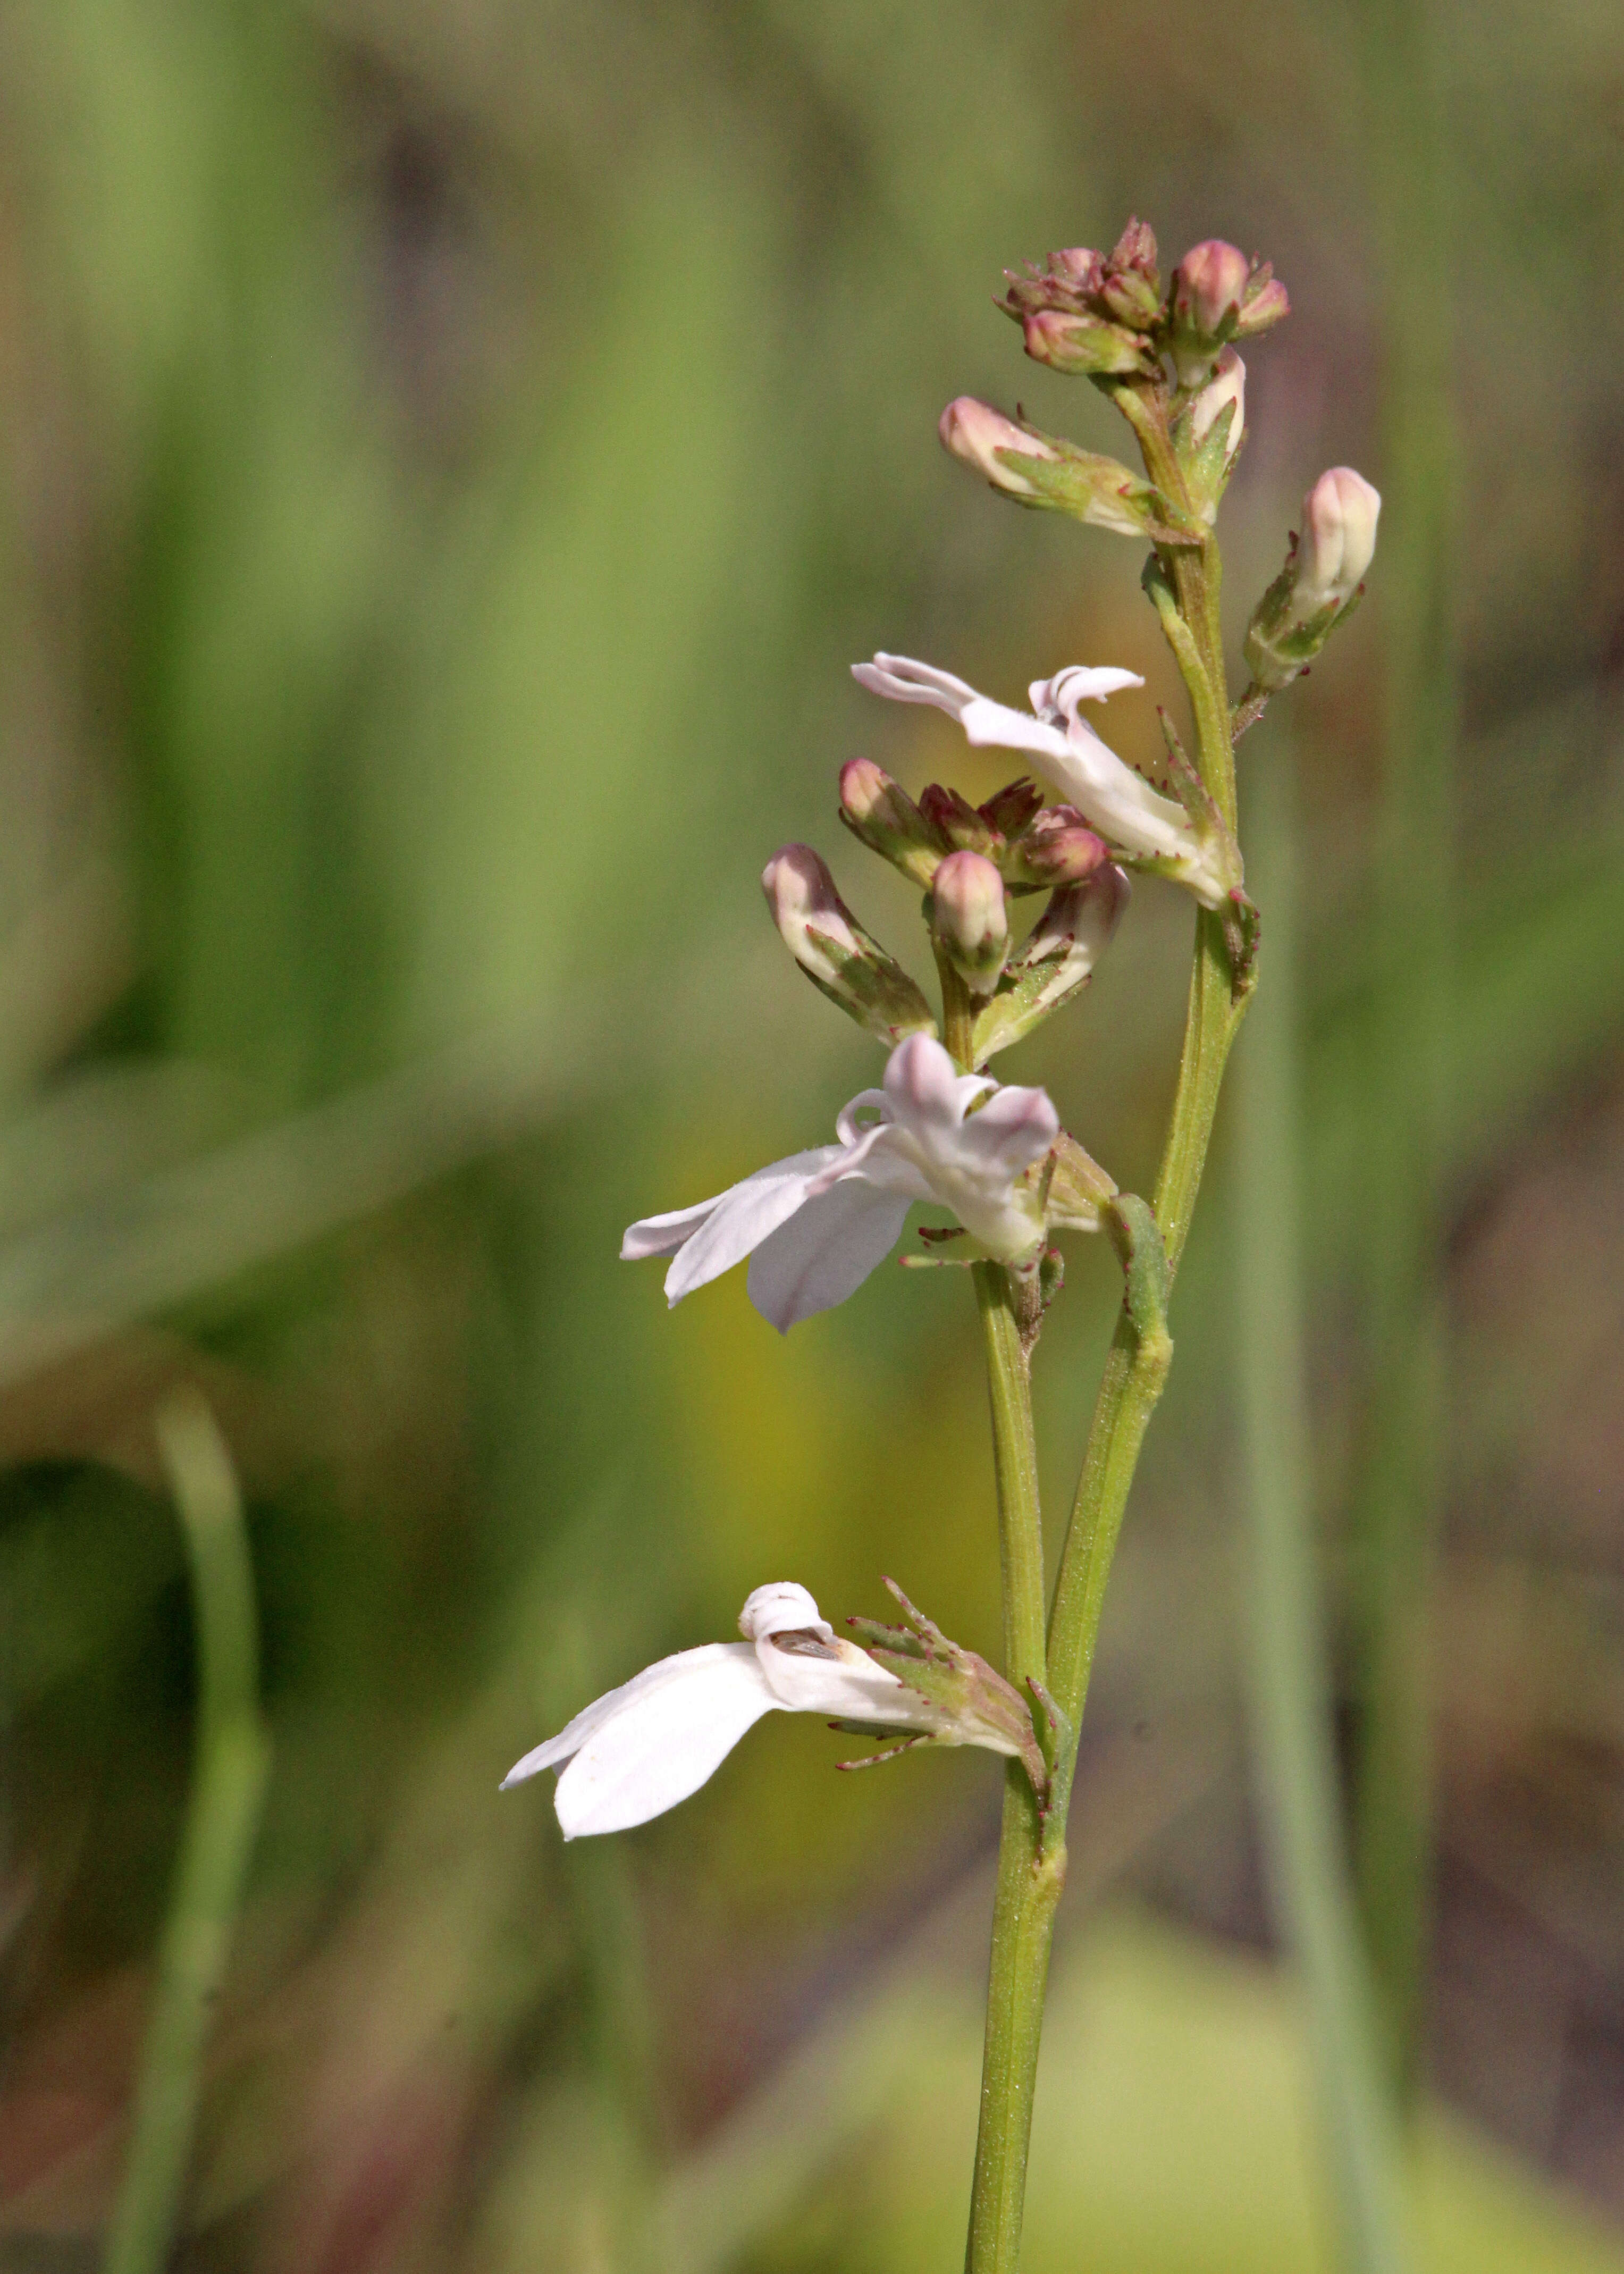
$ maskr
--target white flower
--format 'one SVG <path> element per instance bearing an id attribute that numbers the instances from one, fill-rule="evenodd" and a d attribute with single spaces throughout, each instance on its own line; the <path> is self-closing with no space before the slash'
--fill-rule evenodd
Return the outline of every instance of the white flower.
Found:
<path id="1" fill-rule="evenodd" d="M 808 1149 L 764 1168 L 714 1199 L 632 1225 L 622 1239 L 623 1260 L 673 1254 L 665 1288 L 671 1305 L 749 1255 L 748 1293 L 756 1306 L 779 1330 L 846 1299 L 880 1263 L 899 1239 L 910 1203 L 936 1201 L 949 1207 L 987 1254 L 1010 1264 L 1027 1261 L 1043 1239 L 1046 1218 L 1033 1179 L 1022 1184 L 1022 1173 L 1049 1152 L 1059 1135 L 1058 1116 L 1043 1089 L 1000 1086 L 986 1075 L 961 1075 L 944 1046 L 928 1035 L 914 1034 L 891 1053 L 881 1088 L 860 1092 L 838 1118 L 838 1143 Z"/>
<path id="2" fill-rule="evenodd" d="M 1144 685 L 1142 676 L 1120 668 L 1072 666 L 1029 688 L 1032 713 L 1023 713 L 994 702 L 954 676 L 918 661 L 881 652 L 853 674 L 868 689 L 892 700 L 931 704 L 955 716 L 973 747 L 996 746 L 1029 754 L 1040 773 L 1125 856 L 1164 865 L 1208 907 L 1222 906 L 1229 887 L 1216 849 L 1199 840 L 1182 806 L 1158 793 L 1111 750 L 1079 716 L 1082 701 L 1103 701 L 1116 690 Z"/>
<path id="3" fill-rule="evenodd" d="M 557 1814 L 566 1839 L 628 1828 L 665 1812 L 702 1786 L 755 1722 L 770 1711 L 794 1711 L 956 1743 L 971 1742 L 1019 1758 L 1022 1750 L 1016 1737 L 929 1702 L 854 1644 L 836 1637 L 807 1590 L 790 1582 L 755 1589 L 740 1615 L 743 1642 L 707 1645 L 665 1658 L 583 1709 L 558 1736 L 525 1755 L 502 1781 L 504 1789 L 547 1768 L 564 1766 L 554 1796 Z"/>

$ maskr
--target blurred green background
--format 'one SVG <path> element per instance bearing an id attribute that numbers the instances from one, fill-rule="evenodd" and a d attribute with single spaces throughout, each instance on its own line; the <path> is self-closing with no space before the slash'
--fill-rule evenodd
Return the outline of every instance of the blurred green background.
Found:
<path id="1" fill-rule="evenodd" d="M 1212 233 L 1271 257 L 1293 294 L 1289 324 L 1250 358 L 1249 441 L 1226 511 L 1231 637 L 1274 568 L 1304 486 L 1350 461 L 1384 486 L 1375 177 L 1350 18 L 1240 1 L 1034 6 L 11 0 L 0 12 L 0 2267 L 99 2264 L 181 1828 L 193 1732 L 192 1640 L 182 1546 L 154 1414 L 183 1385 L 202 1392 L 229 1442 L 249 1511 L 274 1766 L 207 2052 L 178 2263 L 261 2274 L 909 2274 L 959 2263 L 974 2105 L 998 1772 L 953 1754 L 842 1780 L 822 1728 L 783 1720 L 756 1732 L 693 1802 L 618 1841 L 564 1849 L 541 1787 L 496 1798 L 515 1757 L 659 1653 L 730 1632 L 760 1582 L 793 1577 L 833 1613 L 877 1610 L 891 1571 L 951 1633 L 993 1651 L 998 1635 L 990 1463 L 972 1304 L 957 1273 L 880 1275 L 782 1344 L 748 1306 L 741 1273 L 666 1316 L 655 1269 L 615 1261 L 620 1229 L 821 1141 L 846 1096 L 877 1077 L 877 1052 L 810 993 L 764 920 L 755 879 L 786 840 L 810 838 L 872 926 L 911 954 L 909 894 L 834 823 L 834 775 L 859 750 L 917 788 L 940 775 L 985 795 L 1009 771 L 931 712 L 880 711 L 846 667 L 878 646 L 920 653 L 1010 699 L 1065 661 L 1145 671 L 1107 730 L 1132 757 L 1177 693 L 1131 546 L 1010 508 L 938 449 L 949 396 L 968 391 L 1099 448 L 1121 447 L 1088 391 L 1025 363 L 990 302 L 1005 264 L 1153 220 L 1168 260 Z M 1435 11 L 1459 490 L 1459 985 L 1445 1158 L 1449 1329 L 1446 1519 L 1429 1600 L 1440 1799 L 1419 2170 L 1430 2266 L 1600 2270 L 1624 2265 L 1624 52 L 1617 11 L 1598 0 Z M 1101 2274 L 1296 2274 L 1332 2262 L 1300 2010 L 1272 1952 L 1246 1736 L 1223 1141 L 1173 1325 L 1180 1344 L 1123 1545 L 1074 1806 L 1071 1885 L 1041 2086 L 1028 2263 Z M 1371 1359 L 1355 1298 L 1385 1231 L 1361 1169 L 1385 652 L 1380 556 L 1372 602 L 1243 749 L 1297 775 L 1316 1485 L 1335 1587 Z M 1188 903 L 1147 883 L 1089 998 L 1000 1065 L 1045 1083 L 1123 1185 L 1147 1188 L 1177 1057 Z M 1069 1494 L 1116 1296 L 1109 1255 L 1082 1248 L 1038 1356 L 1046 1489 L 1057 1518 Z"/>

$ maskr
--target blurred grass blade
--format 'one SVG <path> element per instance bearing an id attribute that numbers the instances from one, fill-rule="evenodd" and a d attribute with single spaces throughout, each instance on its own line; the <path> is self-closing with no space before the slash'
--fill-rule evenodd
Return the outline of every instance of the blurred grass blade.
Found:
<path id="1" fill-rule="evenodd" d="M 1444 1364 L 1440 1215 L 1449 1077 L 1455 873 L 1454 755 L 1458 709 L 1453 597 L 1455 588 L 1447 130 L 1442 126 L 1425 0 L 1359 0 L 1370 183 L 1380 251 L 1383 445 L 1380 476 L 1388 503 L 1377 567 L 1386 669 L 1383 784 L 1372 897 L 1378 995 L 1365 1083 L 1364 1202 L 1380 1210 L 1381 1236 L 1364 1242 L 1370 1418 L 1364 1466 L 1355 1491 L 1356 1867 L 1393 2073 L 1408 2093 L 1416 2082 L 1432 1911 L 1432 1764 L 1426 1628 L 1430 1574 L 1442 1489 Z"/>
<path id="2" fill-rule="evenodd" d="M 1306 1991 L 1321 2102 L 1337 2183 L 1347 2265 L 1357 2274 L 1397 2274 L 1415 2263 L 1407 2241 L 1401 2138 L 1384 2087 L 1366 1960 L 1361 1939 L 1340 1815 L 1328 1660 L 1312 1532 L 1299 1239 L 1300 1083 L 1287 764 L 1277 746 L 1258 760 L 1249 794 L 1248 868 L 1267 920 L 1267 965 L 1235 1065 L 1234 1240 L 1242 1314 L 1239 1348 L 1242 1438 L 1251 1547 L 1247 1574 L 1250 1704 L 1262 1782 L 1263 1815 L 1275 1903 Z"/>
<path id="3" fill-rule="evenodd" d="M 539 1126 L 578 1085 L 581 1065 L 580 1041 L 535 1022 L 477 1039 L 177 1167 L 165 1170 L 0 1247 L 0 1387 L 22 1379 L 139 1319 L 174 1306 L 380 1209 Z"/>
<path id="4" fill-rule="evenodd" d="M 227 1448 L 207 1406 L 193 1395 L 166 1404 L 157 1418 L 157 1434 L 185 1536 L 194 1606 L 198 1675 L 195 1766 L 171 1903 L 160 1951 L 155 2006 L 148 2023 L 136 2093 L 132 2138 L 104 2259 L 105 2274 L 157 2274 L 170 2253 L 193 2136 L 203 2056 L 214 1999 L 223 1976 L 269 1772 L 269 1742 L 259 1713 L 258 1638 L 252 1575 L 239 1491 Z"/>

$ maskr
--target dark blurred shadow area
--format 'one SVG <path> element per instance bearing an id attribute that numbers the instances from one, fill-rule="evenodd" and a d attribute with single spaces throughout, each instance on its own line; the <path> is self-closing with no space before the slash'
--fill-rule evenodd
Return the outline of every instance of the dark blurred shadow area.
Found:
<path id="1" fill-rule="evenodd" d="M 1071 660 L 1147 675 L 1109 718 L 1124 755 L 1152 764 L 1178 689 L 1121 540 L 995 498 L 938 448 L 943 403 L 971 391 L 1117 448 L 1104 405 L 1024 363 L 992 302 L 1004 265 L 1074 242 L 1110 243 L 1131 210 L 1148 216 L 1169 258 L 1222 233 L 1274 260 L 1294 313 L 1250 368 L 1248 444 L 1226 512 L 1229 631 L 1276 567 L 1304 484 L 1327 463 L 1363 466 L 1380 485 L 1370 185 L 1337 11 L 19 0 L 0 12 L 0 2269 L 86 2270 L 101 2263 L 185 1805 L 195 1721 L 185 1549 L 154 1418 L 182 1387 L 207 1400 L 247 1512 L 273 1769 L 220 1998 L 212 2011 L 177 2265 L 255 2274 L 901 2274 L 957 2263 L 968 2189 L 998 1774 L 958 1753 L 841 1779 L 837 1742 L 788 1716 L 756 1732 L 702 1793 L 625 1838 L 563 1846 L 542 1786 L 495 1787 L 512 1761 L 589 1698 L 663 1653 L 727 1634 L 753 1586 L 805 1584 L 831 1615 L 878 1611 L 883 1572 L 968 1645 L 996 1645 L 997 1564 L 982 1382 L 960 1275 L 889 1269 L 782 1343 L 748 1305 L 741 1274 L 667 1315 L 655 1269 L 616 1261 L 621 1228 L 823 1140 L 875 1046 L 814 999 L 763 918 L 756 879 L 786 840 L 814 840 L 868 922 L 904 943 L 913 912 L 901 879 L 867 873 L 835 824 L 835 771 L 862 750 L 914 789 L 936 775 L 985 795 L 1009 772 L 924 711 L 876 712 L 846 667 L 878 647 L 923 655 L 1010 699 Z M 1624 2266 L 1624 40 L 1604 0 L 1439 11 L 1450 151 L 1464 718 L 1458 765 L 1460 953 L 1446 1176 L 1449 1313 L 1447 1515 L 1431 1603 L 1439 1791 L 1437 1896 L 1418 2153 L 1429 2267 L 1538 2274 Z M 1330 2263 L 1323 2184 L 1294 1994 L 1274 1961 L 1237 1665 L 1242 1623 L 1222 1160 L 1177 1291 L 1178 1366 L 1147 1455 L 1107 1617 L 1045 2052 L 1026 2263 L 1034 2274 L 1289 2274 Z M 1380 587 L 1327 663 L 1257 734 L 1289 747 L 1303 821 L 1309 1350 L 1326 1572 L 1338 1588 L 1365 1375 L 1350 1295 L 1362 1254 L 1384 1235 L 1357 1203 L 1384 628 Z M 1147 1189 L 1177 1063 L 1189 903 L 1152 881 L 1081 1008 L 1011 1056 L 1124 1187 Z M 1046 1474 L 1070 1487 L 1120 1284 L 1109 1254 L 1084 1251 L 1040 1353 Z"/>

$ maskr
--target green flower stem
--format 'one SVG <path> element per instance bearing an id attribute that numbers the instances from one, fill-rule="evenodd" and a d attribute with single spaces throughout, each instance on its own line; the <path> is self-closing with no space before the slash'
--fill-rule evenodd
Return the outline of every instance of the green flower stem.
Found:
<path id="1" fill-rule="evenodd" d="M 1009 1762 L 1006 1772 L 989 1976 L 979 2130 L 966 2258 L 967 2274 L 1013 2274 L 1018 2265 L 1032 2109 L 1054 1915 L 1065 1875 L 1064 1840 L 1049 1835 L 1030 1780 L 1019 1762 Z M 1035 1322 L 1010 1273 L 996 1263 L 977 1262 L 973 1272 L 984 1335 L 992 1415 L 1003 1577 L 1005 1673 L 1024 1695 L 1045 1679 L 1045 1585 L 1036 1456 L 1030 1398 L 1029 1353 Z"/>
<path id="2" fill-rule="evenodd" d="M 1034 1321 L 1026 1301 L 1026 1286 L 1017 1290 L 1010 1272 L 996 1262 L 978 1261 L 972 1271 L 985 1340 L 993 1428 L 1003 1585 L 1005 1675 L 1025 1697 L 1029 1681 L 1046 1682 L 1045 1580 L 1037 1459 L 1031 1403 L 1028 1351 Z"/>
<path id="3" fill-rule="evenodd" d="M 1402 2142 L 1380 2052 L 1373 1987 L 1352 1890 L 1331 1714 L 1332 1684 L 1313 1532 L 1298 1238 L 1299 1096 L 1288 778 L 1282 756 L 1269 752 L 1254 790 L 1253 859 L 1260 864 L 1270 912 L 1271 983 L 1237 1067 L 1235 1103 L 1239 1135 L 1232 1172 L 1241 1428 L 1250 1540 L 1245 1599 L 1249 1618 L 1248 1683 L 1270 1873 L 1282 1928 L 1303 1982 L 1349 2274 L 1400 2274 L 1414 2263 L 1406 2230 Z"/>
<path id="4" fill-rule="evenodd" d="M 1440 1172 L 1448 1079 L 1453 913 L 1453 756 L 1459 683 L 1451 611 L 1457 549 L 1454 536 L 1447 162 L 1428 7 L 1405 0 L 1361 0 L 1356 16 L 1365 86 L 1368 162 L 1382 278 L 1382 486 L 1387 493 L 1379 588 L 1384 651 L 1384 777 L 1372 886 L 1375 991 L 1368 1064 L 1364 1208 L 1379 1212 L 1382 1237 L 1365 1242 L 1369 1420 L 1353 1511 L 1353 1675 L 1357 1712 L 1354 1777 L 1356 1867 L 1395 2080 L 1406 2095 L 1415 2087 L 1431 1913 L 1432 1775 L 1427 1616 L 1442 1483 L 1445 1352 L 1441 1272 Z"/>
<path id="5" fill-rule="evenodd" d="M 227 1450 L 211 1414 L 199 1397 L 172 1401 L 157 1418 L 159 1440 L 184 1529 L 190 1568 L 197 1638 L 198 1683 L 194 1777 L 182 1837 L 175 1888 L 160 1950 L 155 2000 L 144 2045 L 129 2152 L 108 2239 L 103 2274 L 156 2274 L 169 2261 L 190 2155 L 212 2007 L 225 1969 L 246 1870 L 258 1828 L 269 1767 L 269 1745 L 258 1707 L 258 1643 L 252 1570 L 238 1490 Z"/>
<path id="6" fill-rule="evenodd" d="M 933 942 L 943 998 L 943 1044 L 963 1071 L 974 1073 L 974 1027 L 978 1006 L 976 999 L 940 945 Z"/>
<path id="7" fill-rule="evenodd" d="M 967 2274 L 1015 2274 L 1042 2012 L 1056 1905 L 1064 1884 L 1065 1820 L 1078 1733 L 1095 1649 L 1107 1578 L 1144 1434 L 1167 1376 L 1172 1349 L 1163 1324 L 1135 1321 L 1124 1304 L 1106 1363 L 1049 1623 L 1047 1685 L 1064 1719 L 1049 1735 L 1054 1767 L 1052 1806 L 1041 1813 L 1023 1773 L 1012 1766 L 1006 1782 L 991 1959 L 979 2134 L 966 2264 Z M 1199 914 L 1183 1058 L 1154 1208 L 1171 1270 L 1184 1245 L 1207 1156 L 1224 1066 L 1247 999 L 1234 988 L 1222 919 L 1206 910 Z M 1236 802 L 1228 695 L 1218 624 L 1218 553 L 1212 543 L 1165 550 L 1183 622 L 1194 638 L 1171 641 L 1190 691 L 1200 773 L 1229 826 L 1235 827 Z M 1011 1431 L 997 1457 L 1006 1575 L 1011 1571 L 1010 1536 L 1025 1514 L 1002 1499 L 1005 1480 L 1022 1475 L 1017 1448 L 1031 1431 L 1024 1347 L 1000 1327 L 977 1272 L 986 1330 L 996 1435 Z M 1168 438 L 1164 407 L 1146 395 L 1113 388 L 1140 438 L 1152 480 L 1184 502 L 1183 478 Z M 1006 1577 L 1005 1614 L 1012 1680 L 1038 1655 L 1025 1638 L 1027 1600 L 1011 1607 Z M 953 998 L 944 970 L 946 1046 L 956 1054 Z M 1035 1469 L 1031 1489 L 1031 1535 L 1038 1538 Z"/>

